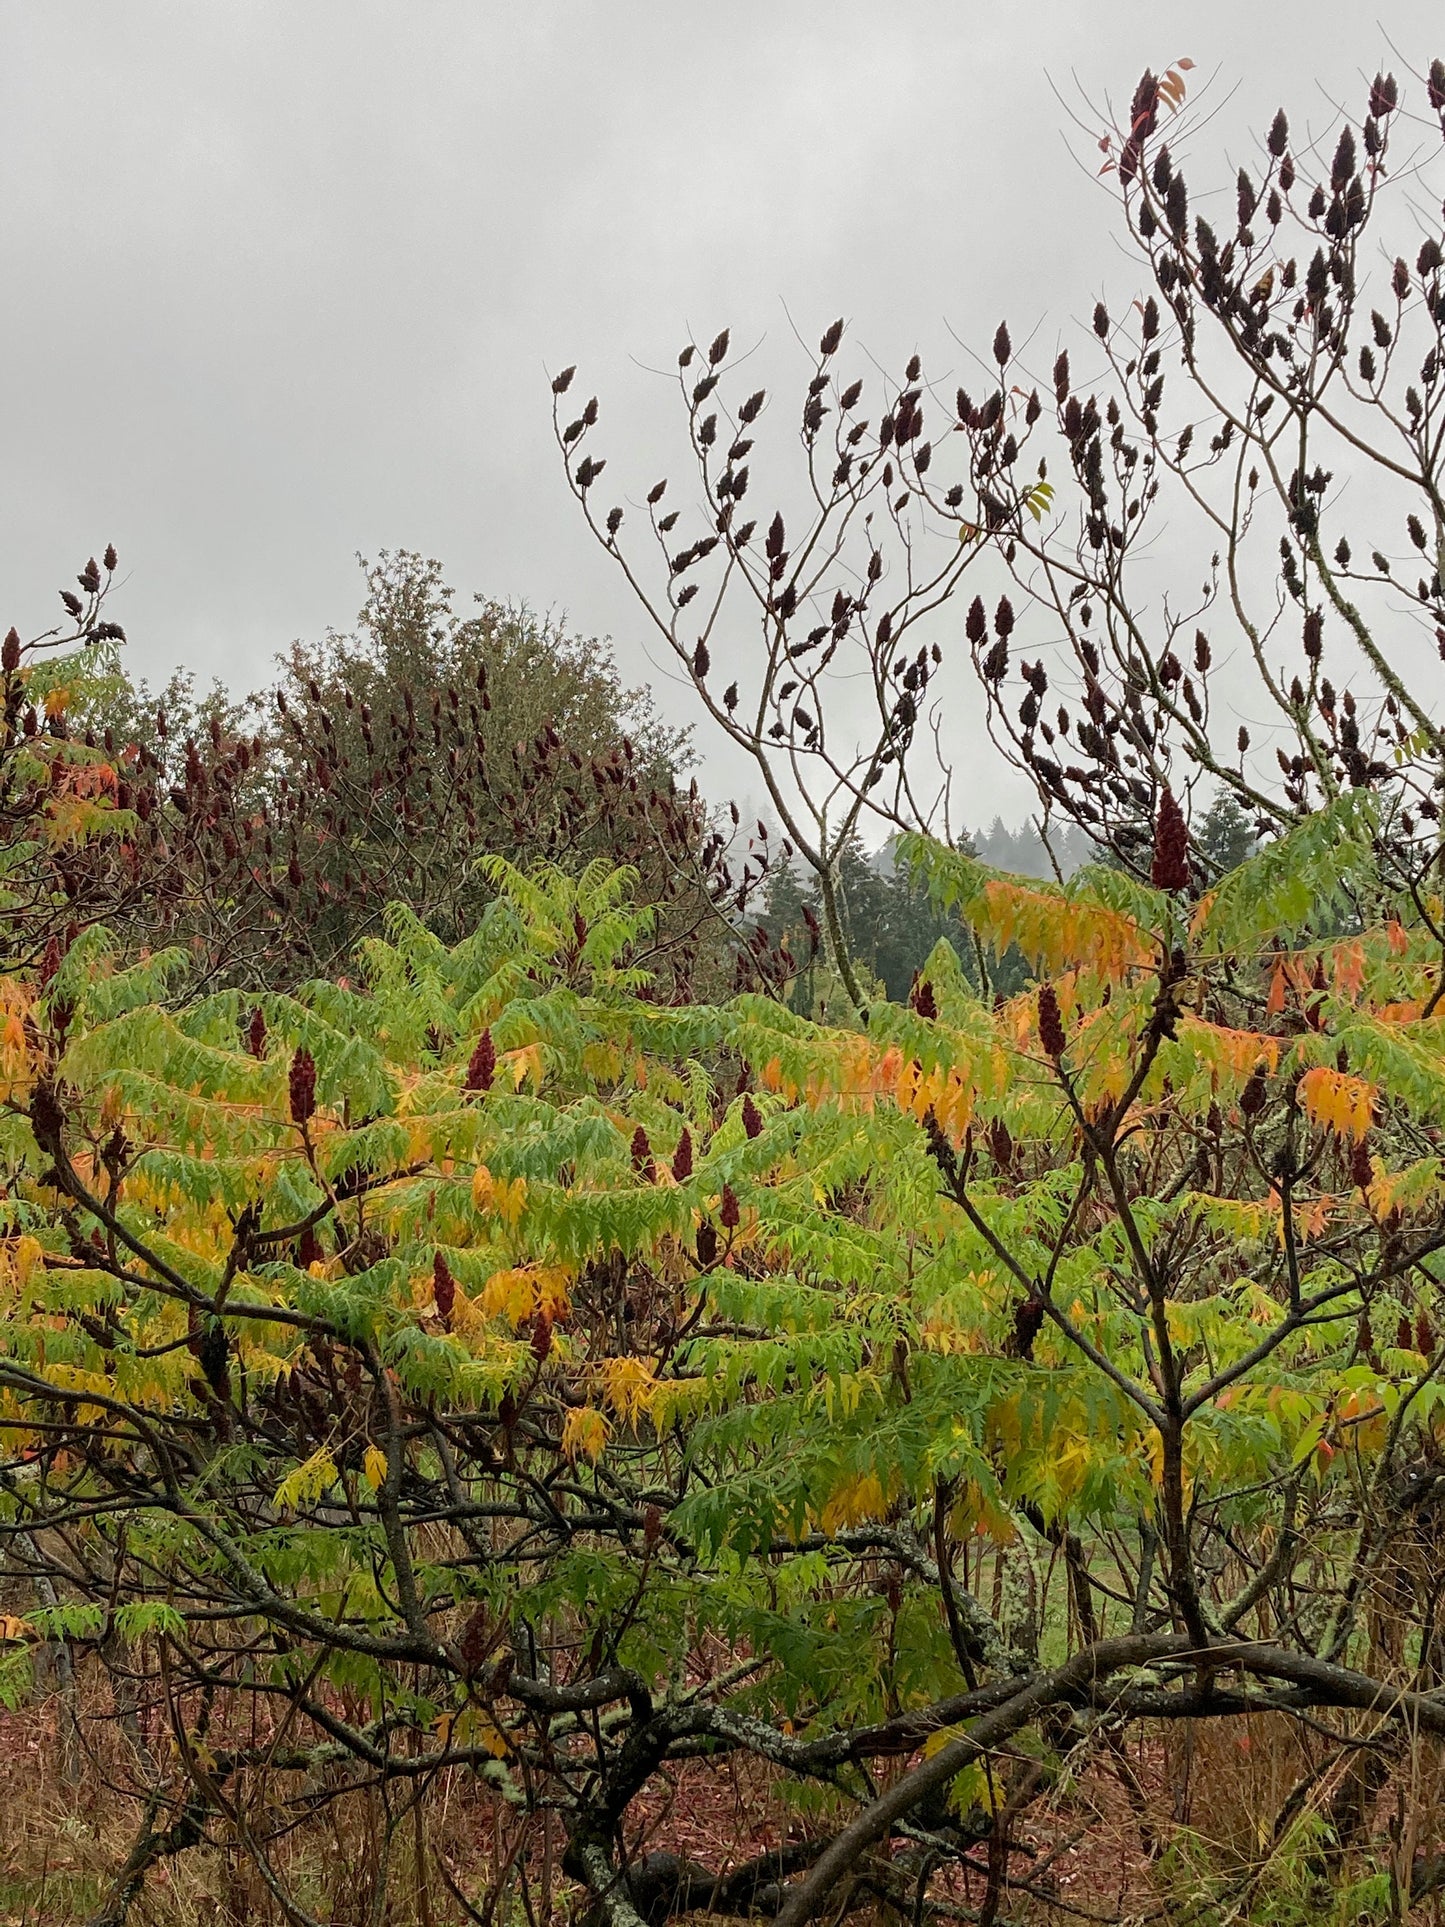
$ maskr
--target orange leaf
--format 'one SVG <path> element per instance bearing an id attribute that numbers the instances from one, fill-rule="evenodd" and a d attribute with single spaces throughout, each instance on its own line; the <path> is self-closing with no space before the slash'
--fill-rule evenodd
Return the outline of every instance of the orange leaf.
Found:
<path id="1" fill-rule="evenodd" d="M 1337 945 L 1332 960 L 1332 971 L 1336 995 L 1354 1000 L 1363 989 L 1365 976 L 1365 962 L 1363 946 L 1358 940 Z"/>
<path id="2" fill-rule="evenodd" d="M 1298 1094 L 1304 1108 L 1313 1121 L 1339 1136 L 1362 1141 L 1368 1132 L 1373 1118 L 1374 1086 L 1363 1080 L 1324 1066 L 1316 1066 L 1305 1073 L 1299 1081 Z"/>
<path id="3" fill-rule="evenodd" d="M 1286 974 L 1282 963 L 1277 962 L 1273 971 L 1266 1009 L 1268 1015 L 1276 1016 L 1284 1010 L 1286 1001 L 1287 981 Z"/>

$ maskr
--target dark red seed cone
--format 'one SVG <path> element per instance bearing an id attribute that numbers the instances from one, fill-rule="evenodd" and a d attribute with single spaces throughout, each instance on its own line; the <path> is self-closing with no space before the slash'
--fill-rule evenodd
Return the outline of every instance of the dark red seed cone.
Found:
<path id="1" fill-rule="evenodd" d="M 496 1063 L 496 1052 L 489 1027 L 481 1033 L 468 1064 L 465 1088 L 467 1092 L 484 1093 L 490 1089 L 494 1078 Z"/>
<path id="2" fill-rule="evenodd" d="M 1015 1311 L 1014 1322 L 1014 1343 L 1018 1356 L 1031 1360 L 1034 1342 L 1042 1326 L 1045 1315 L 1043 1301 L 1031 1296 L 1020 1301 Z"/>
<path id="3" fill-rule="evenodd" d="M 315 1062 L 309 1050 L 303 1044 L 294 1054 L 289 1075 L 289 1100 L 292 1120 L 299 1125 L 305 1125 L 315 1113 L 316 1067 Z"/>
<path id="4" fill-rule="evenodd" d="M 455 1281 L 444 1256 L 440 1251 L 434 1255 L 433 1270 L 434 1298 L 438 1314 L 444 1320 L 450 1320 L 454 1308 L 456 1288 Z"/>
<path id="5" fill-rule="evenodd" d="M 926 978 L 919 978 L 915 983 L 911 1000 L 913 1008 L 918 1015 L 930 1020 L 936 1019 L 939 1014 L 932 985 Z"/>
<path id="6" fill-rule="evenodd" d="M 1151 880 L 1155 888 L 1170 891 L 1187 889 L 1190 881 L 1188 830 L 1181 809 L 1167 786 L 1161 796 L 1156 826 Z"/>
<path id="7" fill-rule="evenodd" d="M 1038 994 L 1038 1017 L 1040 1041 L 1047 1054 L 1056 1060 L 1062 1056 L 1066 1047 L 1066 1038 L 1060 1009 L 1056 992 L 1051 984 L 1045 983 L 1040 988 Z"/>

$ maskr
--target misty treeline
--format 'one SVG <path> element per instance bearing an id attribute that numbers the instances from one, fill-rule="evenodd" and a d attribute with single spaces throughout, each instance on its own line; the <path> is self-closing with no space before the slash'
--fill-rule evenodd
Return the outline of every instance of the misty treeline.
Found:
<path id="1" fill-rule="evenodd" d="M 294 652 L 255 705 L 173 690 L 153 713 L 117 672 L 110 551 L 64 592 L 65 627 L 3 648 L 5 969 L 0 984 L 0 1695 L 51 1774 L 56 1825 L 17 1809 L 16 1881 L 26 1917 L 165 1917 L 652 1926 L 699 1913 L 778 1922 L 1423 1921 L 1445 1891 L 1445 1631 L 1440 1612 L 1445 1489 L 1445 730 L 1437 694 L 1445 640 L 1445 62 L 1403 84 L 1381 71 L 1315 143 L 1280 112 L 1224 171 L 1183 62 L 1144 77 L 1089 155 L 1136 275 L 1035 366 L 1001 321 L 956 384 L 911 355 L 891 380 L 832 322 L 787 406 L 769 399 L 722 329 L 676 357 L 684 481 L 615 476 L 600 407 L 567 368 L 551 381 L 566 483 L 714 734 L 750 763 L 765 820 L 695 791 L 687 739 L 617 681 L 608 652 L 515 611 L 454 613 L 437 565 L 398 554 L 373 568 L 359 630 Z M 955 701 L 969 703 L 1031 807 L 1023 835 L 960 820 Z"/>
<path id="2" fill-rule="evenodd" d="M 1030 977 L 1026 960 L 1013 945 L 989 963 L 956 910 L 936 902 L 910 863 L 900 858 L 897 832 L 870 852 L 857 832 L 837 846 L 833 861 L 840 940 L 862 983 L 895 1002 L 906 1000 L 935 944 L 944 940 L 958 947 L 966 977 L 977 988 L 986 983 L 996 992 L 1019 989 Z M 771 984 L 803 1013 L 846 1019 L 851 1006 L 823 939 L 821 891 L 809 867 L 793 859 L 771 865 L 762 886 L 760 926 L 774 946 L 767 955 Z M 1011 829 L 997 815 L 987 829 L 958 831 L 951 846 L 997 872 L 1064 883 L 1086 866 L 1108 859 L 1108 853 L 1082 828 L 1068 823 L 1045 834 L 1028 818 Z M 1251 819 L 1226 790 L 1217 794 L 1196 820 L 1195 841 L 1214 874 L 1225 875 L 1254 851 L 1258 841 Z"/>

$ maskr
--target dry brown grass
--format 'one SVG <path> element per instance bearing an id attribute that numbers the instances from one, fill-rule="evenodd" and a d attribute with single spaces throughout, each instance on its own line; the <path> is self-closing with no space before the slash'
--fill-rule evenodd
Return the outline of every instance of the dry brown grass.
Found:
<path id="1" fill-rule="evenodd" d="M 1434 1818 L 1445 1811 L 1441 1762 L 1435 1749 L 1348 1747 L 1281 1715 L 1141 1733 L 1119 1750 L 1092 1743 L 1026 1814 L 1012 1864 L 1020 1885 L 1008 1893 L 998 1919 L 1022 1927 L 1074 1927 L 1081 1919 L 1163 1927 L 1221 1927 L 1238 1920 L 1288 1927 L 1319 1922 L 1445 1922 L 1438 1893 L 1407 1907 L 1378 1891 L 1392 1864 L 1401 1871 L 1441 1851 Z M 561 1871 L 558 1823 L 517 1820 L 474 1779 L 459 1774 L 432 1789 L 423 1819 L 372 1791 L 344 1796 L 297 1825 L 299 1786 L 237 1788 L 235 1818 L 211 1826 L 206 1843 L 152 1869 L 128 1916 L 135 1927 L 287 1927 L 288 1916 L 242 1836 L 262 1842 L 278 1884 L 314 1920 L 331 1927 L 457 1927 L 469 1918 L 448 1884 L 453 1882 L 496 1927 L 538 1927 L 578 1917 L 577 1895 Z M 81 1927 L 95 1919 L 142 1823 L 145 1772 L 117 1722 L 105 1675 L 94 1665 L 81 1671 L 79 1778 L 66 1783 L 62 1697 L 50 1688 L 0 1725 L 0 1924 L 13 1927 Z M 779 1844 L 808 1823 L 785 1804 L 776 1781 L 754 1763 L 692 1763 L 658 1782 L 633 1809 L 627 1845 L 635 1856 L 659 1847 L 721 1869 Z M 985 1894 L 979 1873 L 954 1873 L 932 1887 L 948 1921 L 973 1918 Z M 174 1771 L 174 1751 L 152 1708 L 141 1735 L 161 1772 Z M 1323 1836 L 1325 1817 L 1348 1838 L 1342 1853 Z"/>

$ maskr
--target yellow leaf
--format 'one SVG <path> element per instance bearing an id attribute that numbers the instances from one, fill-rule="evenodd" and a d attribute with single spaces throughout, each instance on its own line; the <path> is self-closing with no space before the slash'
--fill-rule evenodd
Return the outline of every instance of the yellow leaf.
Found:
<path id="1" fill-rule="evenodd" d="M 882 1517 L 887 1508 L 887 1501 L 878 1477 L 872 1472 L 845 1481 L 831 1496 L 821 1515 L 821 1523 L 825 1531 L 832 1531 L 841 1525 L 853 1526 L 865 1519 Z"/>
<path id="2" fill-rule="evenodd" d="M 499 1067 L 505 1066 L 512 1073 L 515 1088 L 519 1090 L 524 1080 L 530 1076 L 535 1091 L 539 1091 L 543 1081 L 543 1065 L 541 1045 L 533 1043 L 504 1054 Z"/>
<path id="3" fill-rule="evenodd" d="M 495 1758 L 505 1758 L 509 1751 L 509 1742 L 501 1730 L 484 1711 L 478 1709 L 475 1725 L 475 1739 Z"/>
<path id="4" fill-rule="evenodd" d="M 595 1463 L 605 1448 L 611 1429 L 609 1422 L 603 1413 L 591 1407 L 580 1407 L 569 1410 L 564 1423 L 561 1444 L 564 1453 L 572 1462 L 583 1455 Z"/>
<path id="5" fill-rule="evenodd" d="M 329 1449 L 323 1446 L 301 1465 L 288 1474 L 275 1491 L 274 1503 L 278 1509 L 289 1510 L 319 1498 L 338 1479 L 338 1472 Z"/>
<path id="6" fill-rule="evenodd" d="M 483 1317 L 504 1318 L 514 1327 L 538 1310 L 554 1321 L 564 1316 L 570 1307 L 570 1286 L 573 1274 L 569 1267 L 558 1265 L 522 1265 L 498 1271 L 489 1278 L 480 1296 L 479 1303 Z"/>
<path id="7" fill-rule="evenodd" d="M 9 1080 L 23 1076 L 28 1067 L 29 1055 L 24 1019 L 30 1005 L 30 994 L 16 978 L 0 982 L 0 1053 L 0 1073 Z"/>
<path id="8" fill-rule="evenodd" d="M 485 1708 L 472 1703 L 454 1715 L 445 1715 L 438 1723 L 438 1733 L 443 1747 L 479 1745 L 494 1758 L 502 1759 L 512 1750 L 505 1734 Z"/>
<path id="9" fill-rule="evenodd" d="M 527 1179 L 520 1176 L 509 1183 L 500 1180 L 495 1186 L 497 1211 L 508 1229 L 515 1229 L 521 1217 L 527 1195 Z"/>
<path id="10" fill-rule="evenodd" d="M 386 1455 L 373 1443 L 368 1446 L 364 1458 L 364 1474 L 373 1491 L 379 1491 L 387 1479 L 388 1467 Z"/>
<path id="11" fill-rule="evenodd" d="M 23 1234 L 16 1239 L 11 1247 L 11 1256 L 17 1281 L 23 1287 L 28 1284 L 43 1255 L 43 1247 L 33 1235 Z"/>
<path id="12" fill-rule="evenodd" d="M 528 1267 L 513 1267 L 494 1273 L 488 1280 L 480 1296 L 479 1305 L 483 1315 L 489 1318 L 503 1318 L 514 1328 L 534 1310 L 536 1297 L 532 1275 Z"/>
<path id="13" fill-rule="evenodd" d="M 602 1369 L 607 1401 L 621 1421 L 633 1423 L 648 1412 L 656 1387 L 656 1382 L 650 1365 L 642 1359 L 624 1356 L 611 1358 L 604 1362 Z"/>
<path id="14" fill-rule="evenodd" d="M 515 1229 L 525 1205 L 527 1194 L 527 1182 L 524 1176 L 511 1181 L 495 1178 L 486 1165 L 482 1164 L 477 1167 L 472 1180 L 472 1200 L 478 1210 L 498 1216 L 509 1229 Z"/>
<path id="15" fill-rule="evenodd" d="M 949 1788 L 948 1802 L 952 1810 L 961 1815 L 981 1806 L 993 1811 L 993 1794 L 989 1775 L 985 1765 L 971 1762 L 955 1776 Z"/>
<path id="16" fill-rule="evenodd" d="M 1081 966 L 1109 979 L 1119 979 L 1132 967 L 1149 967 L 1153 955 L 1150 937 L 1129 916 L 1097 904 L 1071 900 L 1054 891 L 1032 887 L 1017 880 L 991 876 L 968 908 L 969 919 L 1001 954 L 1015 942 L 1029 960 L 1052 977 Z"/>
<path id="17" fill-rule="evenodd" d="M 956 1724 L 939 1728 L 929 1734 L 924 1743 L 922 1754 L 925 1760 L 931 1759 L 956 1739 L 963 1735 L 964 1728 Z"/>
<path id="18" fill-rule="evenodd" d="M 1278 1067 L 1281 1040 L 1254 1031 L 1233 1029 L 1210 1023 L 1190 1013 L 1185 1013 L 1178 1024 L 1178 1039 L 1188 1056 L 1201 1059 L 1215 1072 L 1228 1075 L 1241 1086 L 1258 1067 L 1273 1073 Z"/>

